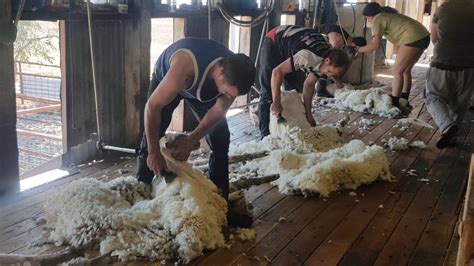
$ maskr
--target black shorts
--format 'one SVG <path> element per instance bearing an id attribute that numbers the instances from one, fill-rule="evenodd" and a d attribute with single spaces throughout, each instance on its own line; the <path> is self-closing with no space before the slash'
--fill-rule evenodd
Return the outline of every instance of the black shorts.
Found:
<path id="1" fill-rule="evenodd" d="M 405 45 L 408 46 L 425 50 L 429 46 L 430 42 L 430 35 L 427 36 L 421 39 L 411 43 Z"/>

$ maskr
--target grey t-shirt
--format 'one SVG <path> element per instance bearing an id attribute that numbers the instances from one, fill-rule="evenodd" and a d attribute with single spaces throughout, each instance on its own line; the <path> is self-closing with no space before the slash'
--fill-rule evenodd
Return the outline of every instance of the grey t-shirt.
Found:
<path id="1" fill-rule="evenodd" d="M 438 41 L 435 45 L 432 63 L 458 67 L 474 67 L 474 0 L 458 0 L 456 1 L 448 1 L 441 5 L 433 17 L 433 23 L 437 24 L 438 28 Z"/>

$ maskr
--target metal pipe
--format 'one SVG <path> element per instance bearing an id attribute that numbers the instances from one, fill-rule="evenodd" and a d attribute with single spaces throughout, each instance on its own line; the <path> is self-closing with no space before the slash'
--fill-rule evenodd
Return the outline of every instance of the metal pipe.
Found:
<path id="1" fill-rule="evenodd" d="M 137 150 L 135 149 L 126 148 L 113 146 L 108 145 L 104 145 L 100 147 L 103 150 L 108 150 L 121 152 L 125 153 L 134 154 L 136 155 L 137 154 Z"/>
<path id="2" fill-rule="evenodd" d="M 260 54 L 261 49 L 264 38 L 267 31 L 268 25 L 268 18 L 266 18 L 262 27 L 262 32 L 260 37 L 259 44 L 257 51 L 255 62 L 255 67 L 258 67 Z"/>

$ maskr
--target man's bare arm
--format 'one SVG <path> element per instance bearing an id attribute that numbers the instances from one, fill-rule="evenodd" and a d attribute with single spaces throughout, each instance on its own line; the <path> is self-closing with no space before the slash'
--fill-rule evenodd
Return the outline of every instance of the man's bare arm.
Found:
<path id="1" fill-rule="evenodd" d="M 148 151 L 149 157 L 147 161 L 149 168 L 157 174 L 162 170 L 167 170 L 159 146 L 160 133 L 161 113 L 162 109 L 172 101 L 176 97 L 179 92 L 187 87 L 186 81 L 190 75 L 194 75 L 193 65 L 188 55 L 184 53 L 177 53 L 172 59 L 170 68 L 165 76 L 149 98 L 145 106 L 144 117 L 144 123 L 146 136 L 148 147 Z"/>
<path id="2" fill-rule="evenodd" d="M 307 77 L 304 82 L 303 89 L 303 97 L 305 109 L 305 111 L 307 114 L 312 112 L 312 101 L 314 94 L 315 89 L 315 85 L 318 80 L 318 77 L 312 73 L 310 73 Z"/>
<path id="3" fill-rule="evenodd" d="M 235 98 L 231 97 L 227 97 L 226 95 L 222 95 L 217 99 L 215 104 L 209 110 L 200 122 L 196 129 L 189 135 L 192 141 L 198 141 L 211 131 L 213 127 L 217 124 L 223 119 L 225 118 L 226 113 L 232 104 Z"/>
<path id="4" fill-rule="evenodd" d="M 281 84 L 282 86 L 284 76 L 289 73 L 293 72 L 293 67 L 291 63 L 291 59 L 289 58 L 283 62 L 279 65 L 273 69 L 272 74 L 271 81 L 272 99 L 273 97 L 272 109 L 271 107 L 272 111 L 275 115 L 277 115 L 281 114 L 282 110 L 281 103 Z"/>
<path id="5" fill-rule="evenodd" d="M 307 77 L 304 82 L 303 89 L 303 100 L 307 119 L 311 126 L 315 126 L 316 125 L 314 119 L 312 115 L 312 101 L 314 94 L 315 89 L 315 85 L 318 80 L 318 77 L 312 73 L 310 73 Z"/>
<path id="6" fill-rule="evenodd" d="M 230 107 L 235 98 L 223 95 L 217 99 L 215 104 L 209 110 L 203 118 L 198 125 L 195 130 L 185 137 L 177 139 L 171 143 L 167 146 L 172 149 L 172 154 L 174 158 L 178 160 L 183 161 L 187 160 L 192 150 L 196 145 L 199 141 L 202 138 L 212 130 L 218 123 L 224 119 L 227 111 Z"/>
<path id="7" fill-rule="evenodd" d="M 369 44 L 365 46 L 359 48 L 358 51 L 360 53 L 364 53 L 371 52 L 376 50 L 380 47 L 382 39 L 382 37 L 380 36 L 373 36 L 372 38 L 372 42 Z"/>

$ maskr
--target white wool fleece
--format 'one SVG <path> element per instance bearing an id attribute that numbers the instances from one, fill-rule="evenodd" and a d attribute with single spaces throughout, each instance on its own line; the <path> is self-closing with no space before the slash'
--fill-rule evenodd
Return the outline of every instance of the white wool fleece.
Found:
<path id="1" fill-rule="evenodd" d="M 355 189 L 363 184 L 369 184 L 379 178 L 382 180 L 391 180 L 392 176 L 390 173 L 388 163 L 382 147 L 378 146 L 366 146 L 361 140 L 353 140 L 342 147 L 323 153 L 318 153 L 298 155 L 299 167 L 291 169 L 281 169 L 280 178 L 275 182 L 279 187 L 280 192 L 284 194 L 290 194 L 299 193 L 306 196 L 318 193 L 323 196 L 328 196 L 330 193 L 340 189 Z"/>
<path id="2" fill-rule="evenodd" d="M 279 186 L 279 191 L 284 194 L 302 194 L 306 196 L 317 194 L 327 197 L 330 193 L 340 189 L 354 189 L 363 184 L 367 184 L 372 182 L 379 178 L 383 180 L 390 180 L 392 176 L 390 173 L 388 163 L 382 147 L 378 146 L 366 146 L 361 140 L 354 140 L 341 147 L 325 152 L 317 152 L 302 154 L 295 153 L 290 151 L 278 150 L 273 151 L 270 155 L 258 161 L 253 161 L 248 163 L 242 167 L 243 171 L 251 172 L 256 171 L 261 176 L 279 174 L 280 178 L 273 183 Z"/>
<path id="3" fill-rule="evenodd" d="M 100 253 L 118 256 L 120 260 L 132 260 L 139 257 L 154 260 L 165 260 L 178 258 L 187 263 L 196 257 L 202 255 L 203 250 L 224 247 L 225 243 L 221 229 L 226 223 L 227 202 L 218 194 L 217 187 L 201 172 L 192 168 L 187 162 L 174 162 L 165 150 L 164 155 L 167 160 L 169 169 L 178 175 L 172 183 L 166 184 L 161 178 L 154 181 L 152 195 L 147 187 L 132 177 L 122 177 L 109 182 L 101 182 L 90 178 L 78 180 L 66 187 L 59 193 L 48 200 L 46 207 L 48 225 L 53 228 L 50 238 L 59 245 L 68 244 L 77 247 L 83 247 L 89 244 L 100 244 Z"/>
<path id="4" fill-rule="evenodd" d="M 282 98 L 285 118 L 293 118 L 285 123 L 276 124 L 276 118 L 272 115 L 270 124 L 272 134 L 259 141 L 248 142 L 231 149 L 231 154 L 251 153 L 267 151 L 271 154 L 263 158 L 250 161 L 239 168 L 239 175 L 233 177 L 234 180 L 244 179 L 248 176 L 254 176 L 256 172 L 259 177 L 269 176 L 278 174 L 280 178 L 273 183 L 278 185 L 281 193 L 286 194 L 302 194 L 306 196 L 317 194 L 327 196 L 332 192 L 342 188 L 349 189 L 355 189 L 362 184 L 368 184 L 379 178 L 383 180 L 390 180 L 391 176 L 387 160 L 382 147 L 376 146 L 366 146 L 361 140 L 354 140 L 346 144 L 342 143 L 340 126 L 331 125 L 321 125 L 314 127 L 308 127 L 305 116 L 303 104 L 297 94 L 283 93 Z M 362 102 L 366 97 L 361 97 Z"/>
<path id="5" fill-rule="evenodd" d="M 392 101 L 390 95 L 392 90 L 387 86 L 380 87 L 374 87 L 369 89 L 363 90 L 344 89 L 336 90 L 334 98 L 317 99 L 316 102 L 329 107 L 344 110 L 351 110 L 357 112 L 362 112 L 374 114 L 385 117 L 395 117 L 401 113 L 400 109 L 392 105 Z"/>

